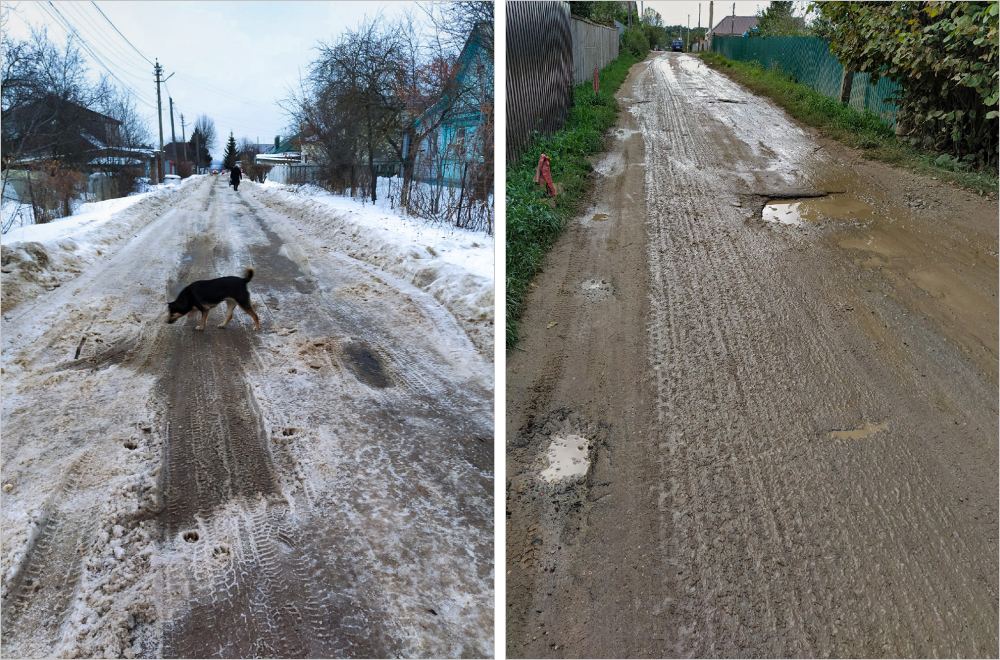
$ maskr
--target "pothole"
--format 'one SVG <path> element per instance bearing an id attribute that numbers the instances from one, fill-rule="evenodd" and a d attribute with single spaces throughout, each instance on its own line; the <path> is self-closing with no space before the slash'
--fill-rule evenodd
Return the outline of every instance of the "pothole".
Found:
<path id="1" fill-rule="evenodd" d="M 582 436 L 574 434 L 563 435 L 553 435 L 546 454 L 548 465 L 540 474 L 541 478 L 548 483 L 554 483 L 562 481 L 575 481 L 586 475 L 590 465 L 589 450 L 589 440 Z"/>
<path id="2" fill-rule="evenodd" d="M 358 343 L 347 345 L 343 350 L 346 364 L 355 376 L 364 383 L 372 387 L 379 388 L 390 387 L 392 383 L 384 369 L 381 360 L 365 345 Z"/>
<path id="3" fill-rule="evenodd" d="M 846 440 L 855 440 L 865 438 L 879 431 L 886 430 L 887 426 L 886 421 L 878 424 L 867 423 L 860 428 L 843 430 L 835 430 L 830 432 L 831 439 Z"/>
<path id="4" fill-rule="evenodd" d="M 581 293 L 588 299 L 592 301 L 600 301 L 605 300 L 613 295 L 613 286 L 605 280 L 601 279 L 589 279 L 581 282 Z"/>
<path id="5" fill-rule="evenodd" d="M 595 213 L 593 217 L 592 216 L 592 221 L 597 222 L 602 222 L 608 219 L 608 213 Z"/>
<path id="6" fill-rule="evenodd" d="M 123 443 L 124 447 L 130 450 L 133 450 L 137 449 L 138 445 L 136 441 L 132 439 L 128 439 Z"/>
<path id="7" fill-rule="evenodd" d="M 186 542 L 191 543 L 197 542 L 199 540 L 199 536 L 197 531 L 188 531 L 183 533 L 182 537 Z"/>
<path id="8" fill-rule="evenodd" d="M 862 220 L 869 219 L 877 213 L 871 206 L 850 195 L 844 194 L 833 194 L 828 196 L 793 199 L 774 199 L 767 202 L 762 211 L 762 219 L 767 222 L 796 226 L 809 222 L 821 222 L 825 220 Z"/>

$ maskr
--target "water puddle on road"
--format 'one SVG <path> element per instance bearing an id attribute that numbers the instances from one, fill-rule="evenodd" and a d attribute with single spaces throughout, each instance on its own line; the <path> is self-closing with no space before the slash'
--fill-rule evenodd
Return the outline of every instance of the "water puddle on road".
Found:
<path id="1" fill-rule="evenodd" d="M 343 348 L 343 353 L 347 360 L 347 366 L 357 378 L 369 386 L 377 388 L 388 388 L 392 383 L 385 372 L 379 359 L 369 348 L 361 344 L 351 344 Z"/>
<path id="2" fill-rule="evenodd" d="M 837 430 L 830 432 L 831 439 L 844 440 L 855 440 L 865 438 L 879 431 L 886 430 L 887 424 L 884 422 L 879 424 L 866 423 L 865 425 L 857 429 Z"/>
<path id="3" fill-rule="evenodd" d="M 836 194 L 822 197 L 770 201 L 763 207 L 762 216 L 763 221 L 795 226 L 801 225 L 805 222 L 818 222 L 831 219 L 844 220 L 869 219 L 876 213 L 871 206 L 847 194 Z"/>
<path id="4" fill-rule="evenodd" d="M 593 215 L 592 221 L 597 222 L 602 222 L 608 219 L 608 213 L 597 213 Z"/>
<path id="5" fill-rule="evenodd" d="M 541 472 L 541 478 L 549 483 L 566 480 L 575 480 L 585 475 L 590 466 L 589 453 L 589 440 L 579 435 L 571 434 L 564 436 L 553 436 L 546 455 L 548 462 L 548 467 Z"/>

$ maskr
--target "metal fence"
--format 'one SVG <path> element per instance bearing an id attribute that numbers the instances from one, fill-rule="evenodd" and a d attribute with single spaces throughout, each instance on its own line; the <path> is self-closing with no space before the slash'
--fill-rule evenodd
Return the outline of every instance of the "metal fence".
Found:
<path id="1" fill-rule="evenodd" d="M 287 164 L 279 164 L 271 168 L 266 175 L 266 180 L 283 184 L 293 184 L 298 185 L 310 183 L 315 184 L 319 183 L 322 179 L 323 171 L 323 167 L 319 165 Z"/>
<path id="2" fill-rule="evenodd" d="M 844 69 L 840 62 L 830 52 L 828 43 L 816 37 L 713 37 L 711 50 L 735 61 L 756 61 L 768 69 L 778 69 L 793 76 L 797 82 L 808 85 L 822 94 L 834 98 L 839 98 Z M 871 85 L 869 73 L 855 73 L 853 80 L 849 105 L 859 111 L 869 110 L 891 125 L 895 126 L 896 105 L 886 100 L 899 89 L 899 85 L 886 78 L 880 79 L 877 85 Z"/>
<path id="3" fill-rule="evenodd" d="M 567 2 L 507 2 L 506 50 L 506 133 L 506 155 L 508 162 L 516 160 L 524 147 L 532 138 L 533 132 L 550 135 L 563 125 L 572 104 L 573 56 L 570 10 Z"/>
<path id="4" fill-rule="evenodd" d="M 619 56 L 619 32 L 617 28 L 604 26 L 587 20 L 571 16 L 570 26 L 571 30 L 573 73 L 573 83 L 577 84 L 592 80 L 594 68 L 602 69 Z"/>

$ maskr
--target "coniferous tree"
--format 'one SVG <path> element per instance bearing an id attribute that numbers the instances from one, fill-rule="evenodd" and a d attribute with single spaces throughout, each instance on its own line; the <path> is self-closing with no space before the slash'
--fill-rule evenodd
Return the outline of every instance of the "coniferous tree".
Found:
<path id="1" fill-rule="evenodd" d="M 238 159 L 238 151 L 235 139 L 231 131 L 224 154 L 223 163 L 223 168 L 227 170 L 232 170 L 235 166 Z"/>

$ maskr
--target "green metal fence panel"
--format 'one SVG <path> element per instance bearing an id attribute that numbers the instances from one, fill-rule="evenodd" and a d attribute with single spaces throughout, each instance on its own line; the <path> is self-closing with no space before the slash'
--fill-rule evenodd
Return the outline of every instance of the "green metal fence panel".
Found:
<path id="1" fill-rule="evenodd" d="M 850 105 L 857 110 L 862 111 L 866 109 L 877 115 L 891 125 L 895 125 L 897 106 L 889 100 L 901 88 L 898 84 L 886 78 L 880 78 L 876 85 L 872 85 L 870 81 L 871 75 L 867 73 L 855 73 Z"/>
<path id="2" fill-rule="evenodd" d="M 747 62 L 756 61 L 768 70 L 780 70 L 793 76 L 797 82 L 808 85 L 823 95 L 833 98 L 839 98 L 843 69 L 841 63 L 830 53 L 828 44 L 824 40 L 812 37 L 714 37 L 712 41 L 712 50 L 732 60 Z M 896 106 L 887 100 L 900 88 L 897 84 L 885 78 L 880 79 L 877 85 L 870 84 L 870 74 L 860 73 L 854 75 L 850 106 L 860 111 L 868 110 L 878 115 L 890 125 L 895 125 Z"/>

